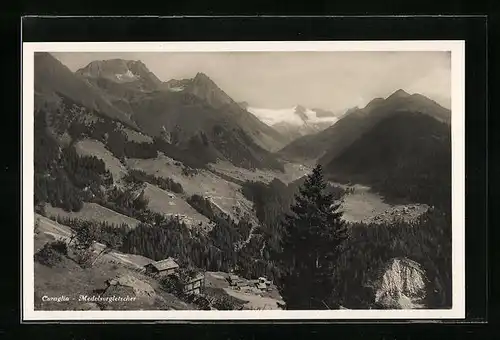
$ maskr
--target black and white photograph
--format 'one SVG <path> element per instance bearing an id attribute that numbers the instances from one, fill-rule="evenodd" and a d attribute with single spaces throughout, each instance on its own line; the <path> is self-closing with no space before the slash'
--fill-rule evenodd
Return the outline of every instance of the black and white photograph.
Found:
<path id="1" fill-rule="evenodd" d="M 331 42 L 115 43 L 25 43 L 23 47 L 23 298 L 25 316 L 35 319 L 151 319 L 174 320 L 215 319 L 464 318 L 464 112 L 463 41 Z"/>

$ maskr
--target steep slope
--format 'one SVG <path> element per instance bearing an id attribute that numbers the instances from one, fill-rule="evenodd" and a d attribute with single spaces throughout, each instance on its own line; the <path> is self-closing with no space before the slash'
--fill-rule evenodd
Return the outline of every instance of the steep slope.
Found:
<path id="1" fill-rule="evenodd" d="M 144 133 L 161 140 L 157 146 L 159 150 L 177 159 L 184 154 L 197 159 L 188 162 L 201 165 L 221 159 L 228 160 L 238 166 L 249 168 L 282 168 L 282 166 L 266 148 L 275 150 L 285 144 L 280 134 L 260 121 L 238 105 L 208 77 L 202 73 L 198 73 L 193 79 L 173 80 L 162 84 L 141 62 L 121 60 L 109 60 L 92 63 L 77 72 L 90 83 L 101 90 L 114 105 L 132 113 L 131 117 Z"/>
<path id="2" fill-rule="evenodd" d="M 389 199 L 401 199 L 443 207 L 447 207 L 451 201 L 451 133 L 450 128 L 447 124 L 440 122 L 429 116 L 416 112 L 397 112 L 382 120 L 326 165 L 325 170 L 332 180 L 343 182 L 359 183 L 368 185 Z"/>
<path id="3" fill-rule="evenodd" d="M 53 107 L 57 107 L 61 95 L 66 97 L 81 105 L 93 110 L 97 111 L 111 118 L 119 120 L 129 124 L 133 124 L 128 113 L 113 106 L 111 102 L 105 98 L 102 93 L 87 82 L 82 78 L 75 74 L 50 54 L 45 52 L 36 52 L 34 59 L 34 75 L 35 97 L 35 108 L 39 108 L 48 106 Z"/>
<path id="4" fill-rule="evenodd" d="M 232 121 L 242 128 L 247 135 L 252 138 L 255 143 L 266 150 L 275 151 L 284 146 L 287 140 L 272 128 L 262 122 L 247 111 L 245 106 L 237 103 L 221 89 L 217 86 L 213 80 L 203 73 L 197 73 L 195 77 L 191 79 L 173 80 L 166 82 L 164 86 L 171 92 L 181 94 L 190 94 L 194 96 L 218 111 L 227 119 Z"/>
<path id="5" fill-rule="evenodd" d="M 149 128 L 147 132 L 153 135 L 158 135 L 162 125 L 157 125 L 155 130 L 149 129 L 156 118 L 154 114 L 146 118 L 142 117 L 142 108 L 138 104 L 145 100 L 165 100 L 164 96 L 171 99 L 177 96 L 182 97 L 187 95 L 188 100 L 176 104 L 175 110 L 183 112 L 185 105 L 191 103 L 193 97 L 198 99 L 206 106 L 221 112 L 221 119 L 231 120 L 241 128 L 256 144 L 265 149 L 275 151 L 284 146 L 287 141 L 277 132 L 257 119 L 235 102 L 206 75 L 198 72 L 194 78 L 178 80 L 173 79 L 163 83 L 140 61 L 113 59 L 107 60 L 94 61 L 75 73 L 84 78 L 91 84 L 105 93 L 109 101 L 115 106 L 126 112 L 134 112 L 134 118 L 144 123 L 148 119 L 153 120 L 152 124 L 145 124 Z M 193 108 L 188 106 L 187 110 Z"/>
<path id="6" fill-rule="evenodd" d="M 363 108 L 355 108 L 348 110 L 340 120 L 332 126 L 319 133 L 302 137 L 291 143 L 277 153 L 285 159 L 300 160 L 317 160 L 322 164 L 327 164 L 361 136 L 383 119 L 397 112 L 420 112 L 441 121 L 448 123 L 451 121 L 451 112 L 430 99 L 419 94 L 415 94 L 411 95 L 402 90 L 398 90 L 386 99 L 376 98 Z"/>
<path id="7" fill-rule="evenodd" d="M 231 113 L 222 108 L 216 109 L 197 97 L 189 93 L 178 92 L 157 92 L 131 103 L 134 111 L 134 119 L 144 132 L 155 137 L 163 137 L 164 141 L 159 150 L 177 159 L 171 152 L 175 149 L 195 157 L 202 163 L 214 162 L 218 159 L 227 160 L 236 165 L 248 168 L 259 168 L 263 167 L 282 168 L 270 152 L 257 145 L 244 129 L 245 124 L 240 125 L 231 117 Z"/>
<path id="8" fill-rule="evenodd" d="M 137 89 L 140 89 L 145 91 L 157 89 L 162 83 L 141 61 L 137 61 L 117 59 L 107 60 L 93 61 L 85 67 L 78 70 L 75 73 L 87 78 L 104 78 L 114 82 L 124 84 L 128 83 L 132 85 Z"/>

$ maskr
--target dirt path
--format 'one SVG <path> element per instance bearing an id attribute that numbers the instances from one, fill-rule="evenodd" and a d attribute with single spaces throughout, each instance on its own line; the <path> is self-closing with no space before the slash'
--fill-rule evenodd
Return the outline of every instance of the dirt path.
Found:
<path id="1" fill-rule="evenodd" d="M 73 231 L 67 226 L 62 225 L 43 216 L 36 214 L 35 219 L 40 219 L 40 232 L 50 235 L 57 239 L 60 238 L 66 241 L 69 241 Z M 139 269 L 145 267 L 143 266 L 149 263 L 154 261 L 153 260 L 139 255 L 127 254 L 114 251 L 108 253 L 103 255 L 103 258 L 120 262 L 124 265 L 128 266 L 132 266 Z M 103 244 L 98 242 L 94 242 L 94 251 L 98 253 L 107 247 Z"/>

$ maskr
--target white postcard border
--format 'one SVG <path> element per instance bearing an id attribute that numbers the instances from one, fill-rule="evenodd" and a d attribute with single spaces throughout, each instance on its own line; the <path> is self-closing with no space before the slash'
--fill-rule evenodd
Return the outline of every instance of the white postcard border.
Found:
<path id="1" fill-rule="evenodd" d="M 119 320 L 163 320 L 167 321 L 214 320 L 296 320 L 395 319 L 465 319 L 465 42 L 461 40 L 442 41 L 316 41 L 224 42 L 71 42 L 57 43 L 51 42 L 22 44 L 22 200 L 22 255 L 22 317 L 23 321 Z M 261 311 L 34 311 L 34 236 L 33 232 L 34 214 L 33 208 L 34 172 L 33 154 L 34 68 L 34 52 L 251 52 L 344 51 L 450 51 L 452 62 L 452 108 L 452 263 L 453 267 L 452 284 L 453 305 L 451 309 L 441 310 L 352 310 L 294 311 L 265 310 Z"/>

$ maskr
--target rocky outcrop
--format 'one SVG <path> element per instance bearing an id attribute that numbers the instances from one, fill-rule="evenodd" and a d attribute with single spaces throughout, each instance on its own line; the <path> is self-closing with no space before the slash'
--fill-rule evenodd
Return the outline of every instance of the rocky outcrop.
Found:
<path id="1" fill-rule="evenodd" d="M 119 275 L 114 278 L 106 281 L 108 288 L 112 286 L 120 286 L 127 287 L 131 288 L 136 297 L 151 297 L 156 295 L 154 290 L 149 283 L 143 281 L 129 274 L 125 274 L 123 275 Z"/>
<path id="2" fill-rule="evenodd" d="M 372 286 L 375 292 L 374 302 L 379 308 L 388 309 L 414 309 L 425 308 L 424 301 L 426 294 L 426 288 L 428 281 L 426 274 L 421 265 L 416 262 L 406 258 L 393 258 L 381 269 Z"/>
<path id="3" fill-rule="evenodd" d="M 106 281 L 107 287 L 99 299 L 102 309 L 109 310 L 144 310 L 157 309 L 153 307 L 157 304 L 159 299 L 153 287 L 149 283 L 130 274 L 123 274 Z"/>

